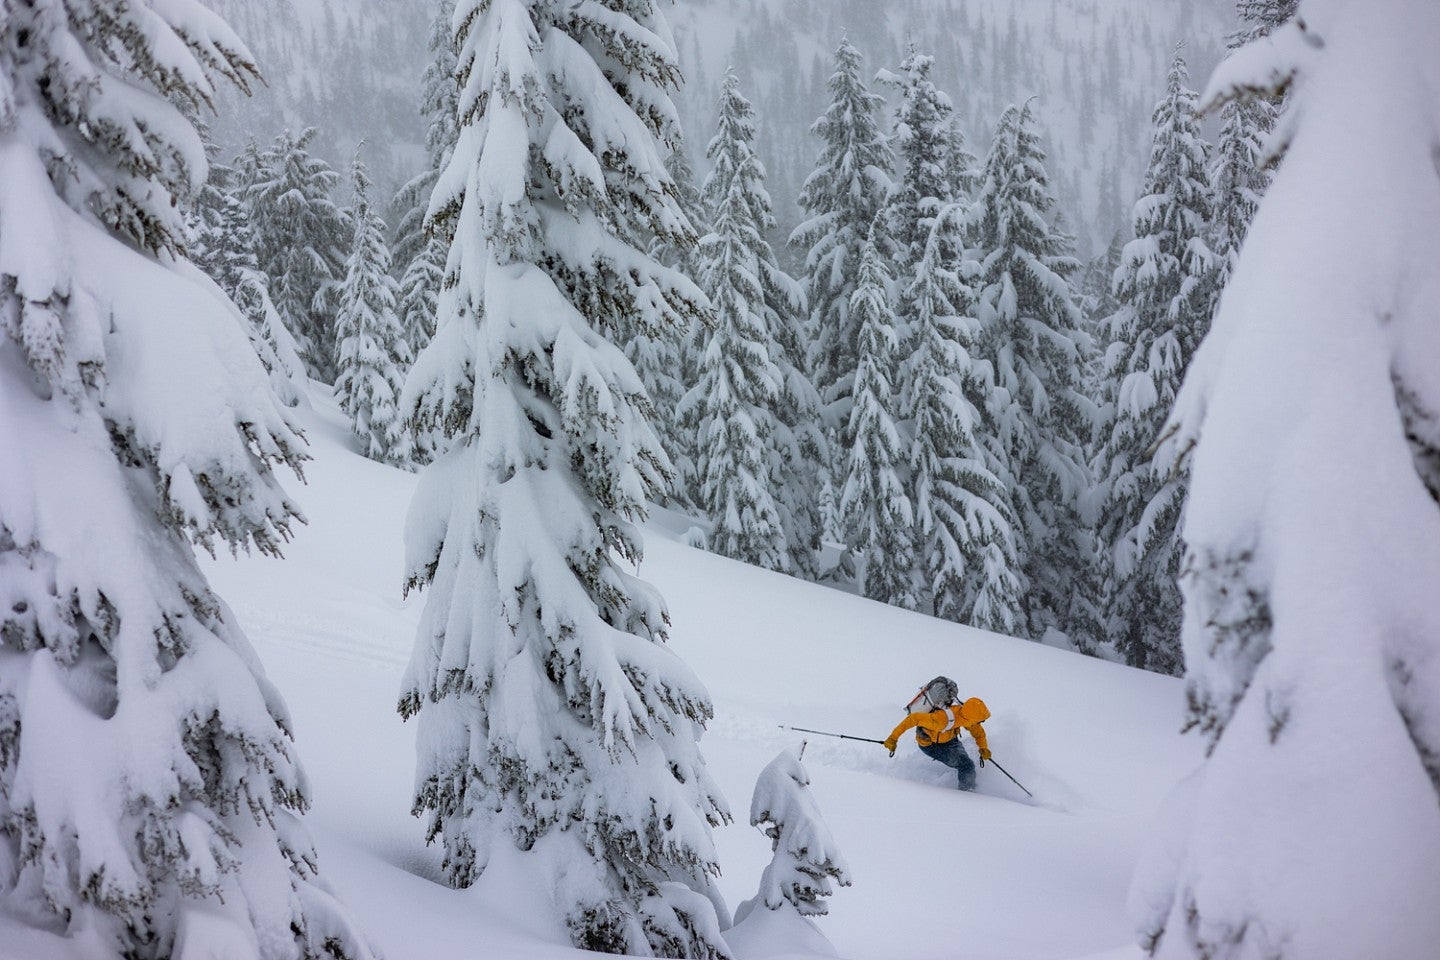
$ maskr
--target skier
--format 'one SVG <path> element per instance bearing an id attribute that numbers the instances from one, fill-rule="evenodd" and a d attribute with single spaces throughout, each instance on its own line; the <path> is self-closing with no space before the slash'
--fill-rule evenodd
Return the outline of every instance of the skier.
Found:
<path id="1" fill-rule="evenodd" d="M 909 714 L 883 743 L 893 758 L 900 737 L 907 729 L 915 728 L 917 746 L 928 756 L 956 770 L 959 790 L 974 791 L 976 784 L 976 766 L 962 744 L 959 733 L 963 729 L 969 731 L 977 744 L 981 767 L 991 756 L 982 722 L 991 716 L 985 704 L 978 697 L 959 702 L 957 684 L 942 675 L 927 683 L 907 706 Z"/>

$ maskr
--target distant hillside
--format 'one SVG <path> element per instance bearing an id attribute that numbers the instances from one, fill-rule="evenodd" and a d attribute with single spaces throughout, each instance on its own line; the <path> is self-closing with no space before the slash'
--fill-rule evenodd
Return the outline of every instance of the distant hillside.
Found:
<path id="1" fill-rule="evenodd" d="M 708 140 L 718 83 L 727 66 L 734 66 L 759 113 L 761 143 L 780 220 L 795 220 L 792 200 L 815 160 L 817 145 L 806 131 L 825 106 L 833 50 L 844 35 L 865 54 L 870 71 L 897 67 L 910 43 L 936 57 L 934 79 L 952 98 L 975 153 L 983 155 L 993 122 L 1007 105 L 1035 97 L 1051 151 L 1050 173 L 1063 200 L 1068 226 L 1086 248 L 1103 249 L 1116 229 L 1127 223 L 1149 150 L 1149 121 L 1176 44 L 1184 41 L 1194 85 L 1201 86 L 1222 54 L 1234 7 L 1230 0 L 680 0 L 671 14 L 688 80 L 681 104 L 697 162 Z"/>
<path id="2" fill-rule="evenodd" d="M 818 146 L 806 131 L 824 106 L 833 49 L 847 32 L 873 70 L 897 66 L 910 42 L 936 57 L 935 80 L 952 96 L 976 153 L 983 153 L 991 125 L 1005 105 L 1035 96 L 1052 151 L 1050 171 L 1062 198 L 1067 223 L 1085 252 L 1102 247 L 1127 220 L 1148 151 L 1149 117 L 1176 42 L 1184 42 L 1196 87 L 1219 59 L 1234 10 L 1230 0 L 680 0 L 669 10 L 688 83 L 678 99 L 697 168 L 702 170 L 720 76 L 733 65 L 760 115 L 762 150 L 782 229 L 799 217 L 792 201 L 814 161 Z M 361 137 L 369 140 L 368 158 L 383 188 L 404 180 L 419 162 L 423 127 L 416 106 L 434 0 L 210 0 L 253 48 L 268 84 L 249 100 L 226 92 L 215 131 L 228 154 L 252 137 L 268 139 L 282 127 L 320 126 L 320 150 L 342 166 Z"/>
<path id="3" fill-rule="evenodd" d="M 344 170 L 357 143 L 365 138 L 372 175 L 384 189 L 406 180 L 422 161 L 423 122 L 418 114 L 419 82 L 423 73 L 433 0 L 207 0 L 236 30 L 257 58 L 266 84 L 248 99 L 229 89 L 222 91 L 214 133 L 226 157 L 238 151 L 250 137 L 266 142 L 284 128 L 318 127 L 321 135 L 316 148 L 329 160 Z"/>

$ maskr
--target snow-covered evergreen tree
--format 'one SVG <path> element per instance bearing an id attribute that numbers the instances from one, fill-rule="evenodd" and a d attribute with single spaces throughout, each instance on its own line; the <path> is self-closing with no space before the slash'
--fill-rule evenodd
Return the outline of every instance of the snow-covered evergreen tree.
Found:
<path id="1" fill-rule="evenodd" d="M 779 427 L 776 436 L 774 472 L 779 477 L 779 499 L 782 509 L 781 517 L 790 546 L 793 571 L 805 579 L 818 580 L 822 572 L 819 565 L 823 524 L 820 506 L 821 487 L 825 466 L 831 460 L 830 443 L 820 422 L 821 399 L 798 360 L 805 355 L 802 326 L 805 313 L 803 293 L 797 286 L 789 286 L 792 298 L 776 337 L 780 352 L 776 359 L 782 375 L 782 388 L 778 403 Z"/>
<path id="2" fill-rule="evenodd" d="M 330 196 L 340 176 L 323 160 L 308 150 L 317 132 L 310 127 L 297 138 L 284 131 L 264 150 L 255 149 L 240 158 L 240 172 L 245 184 L 245 203 L 260 268 L 268 280 L 268 289 L 284 325 L 294 336 L 313 376 L 331 384 L 336 374 L 335 296 L 343 274 L 354 226 Z"/>
<path id="3" fill-rule="evenodd" d="M 907 453 L 903 479 L 914 511 L 914 550 L 921 607 L 950 619 L 966 619 L 977 602 L 985 614 L 984 628 L 1013 629 L 1019 612 L 1015 575 L 997 570 L 997 577 L 977 576 L 985 567 L 980 557 L 992 547 L 1013 564 L 1016 559 L 1010 507 L 996 472 L 1005 468 L 976 434 L 983 384 L 969 371 L 976 330 L 971 289 L 960 279 L 966 229 L 964 205 L 954 203 L 974 172 L 949 100 L 928 77 L 934 60 L 912 47 L 898 74 L 881 74 L 901 91 L 892 138 L 896 157 L 896 182 L 882 214 L 892 244 L 897 330 L 901 338 L 898 390 Z"/>
<path id="4" fill-rule="evenodd" d="M 1167 78 L 1166 93 L 1154 109 L 1152 150 L 1142 198 L 1135 204 L 1134 239 L 1125 246 L 1114 280 L 1114 294 L 1121 307 L 1110 317 L 1103 373 L 1106 424 L 1095 468 L 1101 490 L 1099 537 L 1103 558 L 1106 638 L 1129 665 L 1177 675 L 1183 667 L 1180 645 L 1181 598 L 1177 581 L 1184 549 L 1178 532 L 1186 489 L 1185 471 L 1157 471 L 1151 460 L 1187 367 L 1209 324 L 1216 262 L 1205 241 L 1210 228 L 1211 192 L 1207 177 L 1207 146 L 1200 136 L 1195 93 L 1187 87 L 1188 71 L 1178 49 Z"/>
<path id="5" fill-rule="evenodd" d="M 284 405 L 291 407 L 308 406 L 308 378 L 305 366 L 293 337 L 285 326 L 270 296 L 266 278 L 258 270 L 246 269 L 239 274 L 231 298 L 249 324 L 246 331 L 253 348 L 269 375 L 272 389 Z"/>
<path id="6" fill-rule="evenodd" d="M 1302 0 L 1296 20 L 1232 56 L 1211 81 L 1209 101 L 1288 82 L 1293 136 L 1257 213 L 1212 330 L 1199 350 L 1177 402 L 1170 453 L 1194 464 L 1184 532 L 1187 543 L 1184 638 L 1189 725 L 1209 744 L 1205 762 L 1175 795 L 1167 822 L 1138 874 L 1132 900 L 1146 948 L 1163 958 L 1384 956 L 1396 960 L 1432 958 L 1440 932 L 1440 712 L 1440 383 L 1435 362 L 1440 335 L 1440 186 L 1434 150 L 1440 136 L 1439 6 L 1405 0 Z"/>
<path id="7" fill-rule="evenodd" d="M 691 496 L 695 474 L 695 436 L 676 413 L 690 385 L 685 378 L 687 369 L 698 369 L 694 358 L 685 357 L 686 348 L 695 343 L 701 324 L 697 319 L 684 328 L 668 326 L 651 330 L 642 325 L 625 324 L 615 334 L 645 388 L 650 407 L 647 417 L 653 424 L 673 470 L 671 483 L 655 494 L 662 503 L 675 502 L 692 507 L 698 506 Z M 652 237 L 648 251 L 657 262 L 676 268 L 688 278 L 697 246 L 693 235 L 679 236 L 672 233 L 667 241 Z M 692 182 L 683 188 L 676 182 L 676 201 L 688 221 L 694 224 L 692 203 L 696 198 Z M 672 153 L 667 158 L 667 171 L 689 177 L 688 164 L 677 164 L 674 159 L 680 153 Z"/>
<path id="8" fill-rule="evenodd" d="M 1092 331 L 1096 335 L 1103 334 L 1109 318 L 1120 306 L 1114 296 L 1113 281 L 1115 271 L 1119 268 L 1126 241 L 1123 234 L 1117 232 L 1103 252 L 1092 259 L 1086 266 L 1081 283 L 1086 315 L 1090 318 Z"/>
<path id="9" fill-rule="evenodd" d="M 411 464 L 412 437 L 397 404 L 404 373 L 412 359 L 396 315 L 395 282 L 390 274 L 391 256 L 385 239 L 386 225 L 370 204 L 370 179 L 357 152 L 352 173 L 355 197 L 353 245 L 337 300 L 336 333 L 337 342 L 335 396 L 361 442 L 363 455 L 381 462 L 407 467 Z"/>
<path id="10" fill-rule="evenodd" d="M 827 83 L 830 104 L 809 131 L 823 143 L 814 171 L 808 177 L 797 201 L 807 216 L 790 238 L 790 242 L 806 249 L 804 286 L 809 306 L 808 339 L 808 370 L 822 404 L 825 427 L 839 438 L 838 452 L 850 445 L 844 435 L 857 359 L 859 327 L 849 310 L 871 224 L 882 207 L 889 190 L 889 171 L 893 158 L 877 118 L 884 98 L 869 91 L 862 77 L 862 54 L 845 38 L 835 52 L 835 68 Z"/>
<path id="11" fill-rule="evenodd" d="M 459 0 L 456 11 L 461 136 L 432 198 L 431 212 L 452 211 L 454 228 L 437 333 L 407 379 L 404 407 L 448 435 L 447 450 L 422 474 L 407 525 L 407 581 L 430 591 L 400 703 L 401 715 L 419 718 L 415 812 L 428 817 L 428 837 L 444 843 L 444 874 L 451 884 L 467 886 L 489 867 L 533 873 L 578 947 L 674 957 L 725 957 L 711 828 L 728 816 L 699 750 L 698 737 L 713 708 L 701 683 L 663 644 L 669 618 L 659 594 L 620 566 L 639 559 L 646 497 L 667 483 L 667 464 L 644 410 L 643 388 L 623 353 L 600 333 L 628 321 L 655 327 L 686 324 L 704 307 L 700 291 L 632 246 L 630 225 L 660 236 L 691 232 L 675 202 L 660 143 L 676 132 L 670 95 L 680 75 L 664 19 L 654 2 L 557 4 L 546 0 Z"/>
<path id="12" fill-rule="evenodd" d="M 755 905 L 774 911 L 788 904 L 804 917 L 827 915 L 826 898 L 833 895 L 835 885 L 848 886 L 851 882 L 848 866 L 823 819 L 822 814 L 809 788 L 810 779 L 797 748 L 782 751 L 762 770 L 756 782 L 750 809 L 750 824 L 759 827 L 771 841 L 773 858 L 762 874 Z M 744 920 L 744 904 L 737 912 L 737 922 Z"/>
<path id="13" fill-rule="evenodd" d="M 680 377 L 683 369 L 681 353 L 685 332 L 666 330 L 653 333 L 638 333 L 625 339 L 625 352 L 645 388 L 651 411 L 646 417 L 654 423 L 664 449 L 675 473 L 675 480 L 655 494 L 663 502 L 668 502 L 676 493 L 681 504 L 687 502 L 681 477 L 694 469 L 692 456 L 689 452 L 691 436 L 674 414 L 688 389 Z"/>
<path id="14" fill-rule="evenodd" d="M 408 260 L 396 288 L 396 313 L 407 352 L 413 357 L 419 354 L 434 336 L 440 289 L 443 285 L 445 264 L 449 243 L 438 229 L 427 233 L 417 254 Z"/>
<path id="15" fill-rule="evenodd" d="M 833 544 L 844 543 L 843 520 L 841 514 L 839 500 L 834 481 L 828 469 L 822 471 L 818 506 L 820 518 L 822 539 Z"/>
<path id="16" fill-rule="evenodd" d="M 957 128 L 952 127 L 953 108 L 948 97 L 938 89 L 929 77 L 935 58 L 921 53 L 912 45 L 897 74 L 882 70 L 880 79 L 899 89 L 900 100 L 896 110 L 891 142 L 895 155 L 895 181 L 885 207 L 887 239 L 893 243 L 893 270 L 903 284 L 924 254 L 929 235 L 929 224 L 941 207 L 955 199 L 954 186 L 963 173 L 952 169 L 951 161 L 959 158 L 961 151 L 956 142 Z M 902 323 L 908 321 L 908 307 L 900 306 Z"/>
<path id="17" fill-rule="evenodd" d="M 918 606 L 913 576 L 912 506 L 902 474 L 907 451 L 897 422 L 899 401 L 894 385 L 898 379 L 900 341 L 890 303 L 890 279 L 872 230 L 862 257 L 857 289 L 852 297 L 851 312 L 860 324 L 859 352 L 848 435 L 855 437 L 845 459 L 846 474 L 841 496 L 841 512 L 850 538 L 849 547 L 857 561 L 858 582 L 863 596 L 912 610 Z"/>
<path id="18" fill-rule="evenodd" d="M 205 139 L 206 156 L 210 161 L 208 178 L 196 194 L 189 213 L 190 239 L 188 253 L 190 260 L 214 281 L 248 321 L 245 330 L 250 343 L 270 377 L 272 387 L 282 403 L 293 408 L 307 402 L 305 368 L 296 351 L 294 341 L 275 310 L 265 276 L 259 271 L 254 239 L 235 169 L 213 162 L 215 147 Z M 196 124 L 203 140 L 207 135 L 207 125 L 197 119 Z"/>
<path id="19" fill-rule="evenodd" d="M 698 466 L 697 438 L 692 424 L 678 414 L 682 401 L 700 378 L 701 360 L 707 339 L 706 314 L 692 320 L 684 329 L 663 331 L 664 339 L 655 349 L 643 350 L 650 338 L 635 338 L 627 352 L 644 381 L 656 412 L 657 431 L 675 472 L 669 495 L 687 508 L 701 510 L 703 502 Z M 702 235 L 709 232 L 704 206 L 683 141 L 675 144 L 664 161 L 674 184 L 676 201 L 689 223 Z M 702 270 L 697 235 L 672 235 L 651 238 L 650 255 L 658 262 L 693 280 L 700 277 Z"/>
<path id="20" fill-rule="evenodd" d="M 902 398 L 909 433 L 908 477 L 915 522 L 914 556 L 920 577 L 922 606 L 936 615 L 987 629 L 1012 632 L 1021 617 L 1019 585 L 1014 573 L 1017 556 L 1009 495 L 998 478 L 1004 467 L 998 460 L 995 438 L 976 435 L 985 401 L 983 375 L 971 367 L 977 328 L 972 316 L 972 291 L 958 276 L 966 209 L 954 203 L 929 218 L 930 232 L 901 301 L 910 307 L 910 354 L 901 362 Z"/>
<path id="21" fill-rule="evenodd" d="M 244 86 L 256 75 L 250 54 L 225 24 L 197 3 L 99 0 L 3 0 L 0 5 L 0 878 L 0 911 L 69 940 L 65 954 L 138 958 L 209 955 L 285 958 L 368 958 L 370 953 L 349 915 L 318 878 L 314 851 L 299 817 L 309 800 L 292 750 L 288 712 L 224 603 L 212 592 L 194 556 L 194 545 L 277 554 L 298 514 L 272 472 L 279 464 L 298 469 L 306 454 L 241 335 L 243 321 L 185 256 L 185 212 L 207 170 L 201 139 L 171 102 L 207 109 L 220 76 Z"/>
<path id="22" fill-rule="evenodd" d="M 958 200 L 972 196 L 979 185 L 981 172 L 979 160 L 971 150 L 959 117 L 952 115 L 945 128 L 946 138 L 945 158 L 943 168 L 950 182 L 949 194 Z"/>
<path id="23" fill-rule="evenodd" d="M 397 230 L 396 253 L 411 257 L 419 254 L 422 240 L 429 232 L 427 224 L 433 219 L 449 224 L 449 216 L 429 217 L 429 202 L 435 184 L 453 152 L 459 132 L 457 69 L 458 57 L 452 23 L 456 0 L 435 0 L 428 44 L 429 57 L 421 79 L 419 110 L 425 119 L 425 168 L 400 189 L 395 205 L 404 211 Z"/>
<path id="24" fill-rule="evenodd" d="M 254 239 L 237 185 L 236 170 L 216 162 L 217 147 L 210 141 L 208 124 L 196 117 L 193 121 L 203 141 L 208 165 L 208 178 L 196 192 L 188 214 L 190 229 L 188 248 L 189 259 L 219 285 L 223 291 L 232 296 L 243 275 L 258 268 L 254 247 Z"/>
<path id="25" fill-rule="evenodd" d="M 1239 249 L 1259 201 L 1268 184 L 1274 159 L 1267 145 L 1283 105 L 1283 92 L 1277 90 L 1274 94 L 1229 99 L 1219 111 L 1220 128 L 1210 178 L 1215 197 L 1211 248 L 1221 257 L 1218 281 L 1214 291 L 1217 301 L 1238 256 Z M 1294 17 L 1299 0 L 1236 0 L 1236 13 L 1241 27 L 1226 39 L 1231 51 L 1266 37 Z"/>
<path id="26" fill-rule="evenodd" d="M 429 217 L 430 200 L 437 179 L 454 148 L 457 135 L 458 112 L 455 73 L 457 58 L 452 27 L 454 0 L 440 0 L 436 5 L 428 48 L 431 56 L 422 77 L 421 109 L 426 118 L 426 167 L 400 189 L 393 206 L 401 211 L 391 255 L 402 271 L 399 289 L 397 312 L 411 356 L 417 356 L 434 334 L 439 290 L 442 284 L 450 239 L 450 216 Z"/>
<path id="27" fill-rule="evenodd" d="M 676 201 L 697 233 L 696 242 L 681 242 L 674 236 L 652 238 L 650 252 L 657 261 L 676 269 L 687 277 L 698 278 L 701 272 L 697 237 L 709 232 L 706 220 L 705 204 L 700 192 L 685 141 L 679 140 L 666 156 L 665 165 L 673 181 Z"/>
<path id="28" fill-rule="evenodd" d="M 796 284 L 780 270 L 764 233 L 774 225 L 762 166 L 753 148 L 755 130 L 752 107 L 740 92 L 738 78 L 729 72 L 722 83 L 717 130 L 706 152 L 713 165 L 702 189 L 712 229 L 700 242 L 701 284 L 714 309 L 714 325 L 707 337 L 698 383 L 686 395 L 681 412 L 687 423 L 697 425 L 697 455 L 701 500 L 714 525 L 709 544 L 714 551 L 768 569 L 790 572 L 795 568 L 795 555 L 807 548 L 791 539 L 798 532 L 779 498 L 788 478 L 785 447 L 793 435 L 779 414 L 791 385 L 788 375 L 793 367 L 777 332 L 793 322 L 800 297 Z"/>
<path id="29" fill-rule="evenodd" d="M 1056 630 L 1082 649 L 1093 643 L 1099 612 L 1089 608 L 1095 590 L 1085 582 L 1095 569 L 1080 504 L 1089 491 L 1090 478 L 1081 443 L 1094 431 L 1097 406 L 1082 393 L 1082 371 L 1093 348 L 1069 280 L 1079 266 L 1070 254 L 1070 242 L 1046 220 L 1054 204 L 1030 106 L 1006 109 L 997 126 L 976 204 L 972 232 L 981 268 L 973 281 L 980 327 L 975 354 L 986 377 L 983 387 L 985 424 L 979 433 L 994 444 L 999 481 L 1009 491 L 1016 527 L 1019 569 L 1011 572 L 1025 601 L 1022 629 L 1037 641 Z"/>
<path id="30" fill-rule="evenodd" d="M 1242 27 L 1230 40 L 1232 48 L 1243 46 L 1268 36 L 1283 25 L 1294 18 L 1300 0 L 1236 0 L 1236 11 Z"/>
<path id="31" fill-rule="evenodd" d="M 1209 245 L 1218 258 L 1214 294 L 1217 301 L 1239 256 L 1240 247 L 1269 181 L 1263 144 L 1265 133 L 1273 126 L 1272 105 L 1260 97 L 1245 100 L 1231 100 L 1219 111 L 1220 127 L 1208 174 L 1213 196 Z"/>

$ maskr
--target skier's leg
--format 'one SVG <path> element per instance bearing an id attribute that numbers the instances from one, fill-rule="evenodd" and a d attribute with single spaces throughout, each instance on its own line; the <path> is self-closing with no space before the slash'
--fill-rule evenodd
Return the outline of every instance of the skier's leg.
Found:
<path id="1" fill-rule="evenodd" d="M 950 742 L 953 748 L 952 755 L 954 759 L 951 765 L 955 767 L 957 774 L 957 785 L 959 789 L 966 791 L 974 791 L 976 787 L 977 777 L 975 766 L 964 746 L 958 738 Z"/>
<path id="2" fill-rule="evenodd" d="M 920 748 L 926 755 L 955 769 L 957 774 L 957 787 L 962 790 L 973 791 L 976 785 L 976 772 L 974 764 L 961 742 L 957 738 L 942 744 L 932 744 Z"/>

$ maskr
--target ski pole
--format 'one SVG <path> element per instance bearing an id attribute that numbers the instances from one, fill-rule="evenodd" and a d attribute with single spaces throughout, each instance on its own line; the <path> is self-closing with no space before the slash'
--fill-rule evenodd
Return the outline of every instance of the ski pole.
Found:
<path id="1" fill-rule="evenodd" d="M 1033 794 L 1021 784 L 1012 776 L 997 762 L 992 757 L 986 762 L 994 766 L 998 769 L 1018 787 L 1028 795 L 1033 798 Z"/>
<path id="2" fill-rule="evenodd" d="M 799 732 L 803 732 L 843 739 L 847 739 L 884 745 L 884 741 L 876 739 L 859 737 L 829 732 L 796 727 L 781 724 L 779 728 Z"/>

